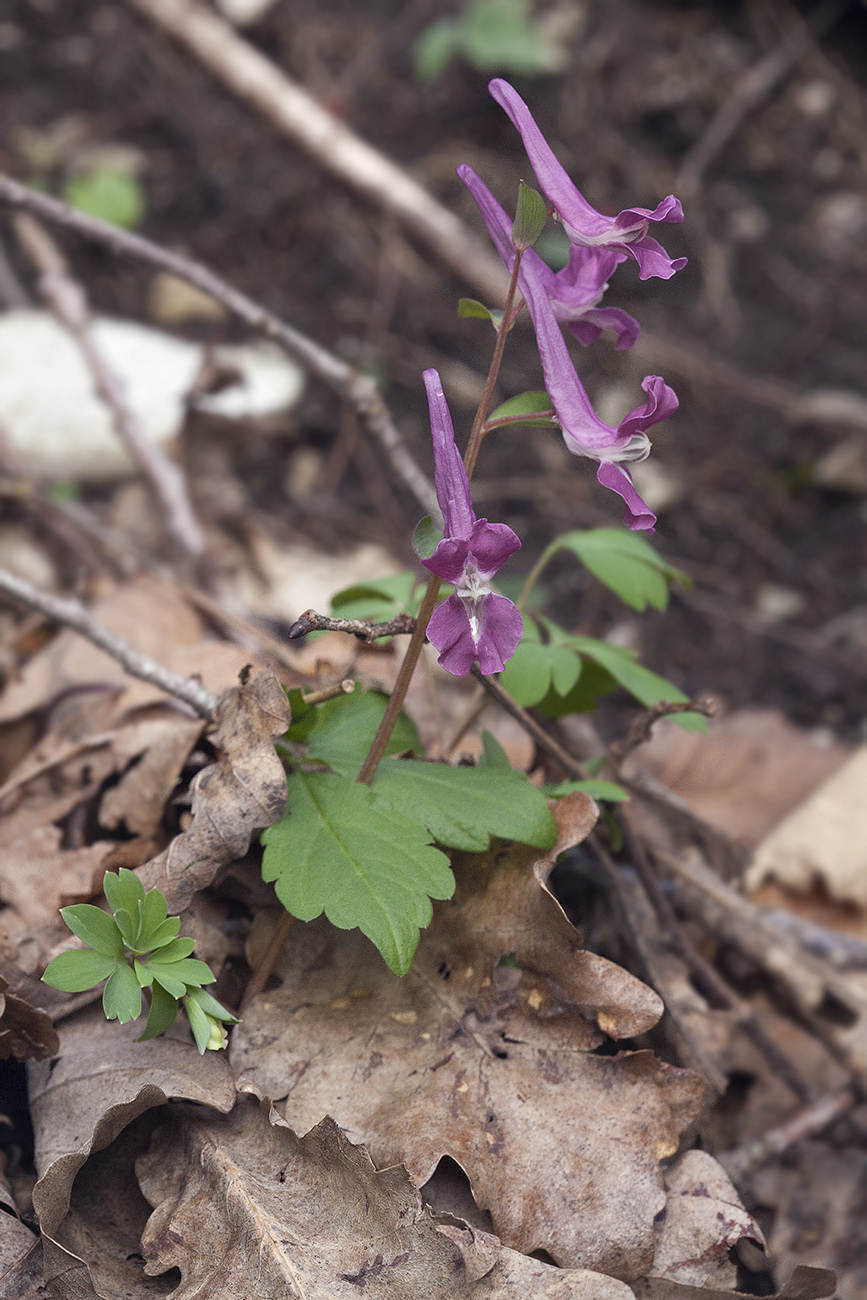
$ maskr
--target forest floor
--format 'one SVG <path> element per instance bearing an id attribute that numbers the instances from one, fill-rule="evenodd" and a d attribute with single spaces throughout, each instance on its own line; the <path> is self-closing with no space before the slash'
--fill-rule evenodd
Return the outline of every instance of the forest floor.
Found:
<path id="1" fill-rule="evenodd" d="M 546 572 L 547 611 L 565 627 L 626 645 L 690 696 L 715 700 L 721 738 L 711 760 L 670 728 L 646 766 L 715 825 L 703 850 L 731 889 L 750 851 L 858 749 L 867 716 L 867 402 L 862 341 L 867 331 L 867 36 L 862 5 L 753 0 L 737 5 L 552 0 L 536 7 L 568 57 L 555 73 L 513 79 L 583 192 L 604 212 L 681 195 L 687 219 L 663 229 L 667 252 L 690 261 L 668 284 L 621 270 L 609 300 L 640 318 L 644 336 L 630 353 L 601 343 L 580 356 L 582 378 L 601 413 L 627 410 L 645 373 L 662 373 L 680 397 L 679 411 L 654 432 L 652 456 L 635 478 L 659 517 L 654 546 L 692 579 L 664 611 L 626 612 L 612 594 L 564 558 Z M 132 174 L 144 205 L 138 230 L 156 243 L 196 259 L 339 358 L 375 376 L 411 454 L 429 475 L 433 465 L 421 371 L 439 369 L 458 428 L 468 428 L 486 376 L 492 334 L 483 321 L 457 318 L 457 299 L 484 297 L 390 211 L 353 191 L 140 12 L 115 0 L 7 0 L 0 15 L 0 172 L 54 194 L 106 164 Z M 718 1070 L 719 1094 L 695 1150 L 737 1151 L 811 1106 L 830 1103 L 831 1128 L 807 1121 L 807 1141 L 734 1181 L 771 1243 L 772 1268 L 745 1247 L 725 1287 L 771 1295 L 799 1263 L 837 1268 L 840 1300 L 867 1298 L 867 1109 L 862 1100 L 863 973 L 810 1001 L 786 957 L 780 989 L 758 959 L 762 918 L 750 911 L 741 943 L 725 929 L 725 904 L 700 924 L 696 880 L 667 884 L 689 938 L 807 1079 L 796 1099 L 754 1042 L 731 1049 L 732 1002 L 684 1000 L 657 1039 L 626 1034 L 677 1065 Z M 410 566 L 419 504 L 346 403 L 312 377 L 289 414 L 241 423 L 190 414 L 179 453 L 208 542 L 211 596 L 279 642 L 299 614 L 349 582 Z M 280 0 L 240 35 L 481 235 L 478 212 L 453 170 L 468 161 L 507 204 L 528 167 L 512 125 L 486 92 L 487 75 L 456 58 L 432 84 L 415 77 L 411 50 L 422 31 L 456 6 L 431 0 Z M 72 496 L 104 532 L 188 580 L 140 482 L 69 472 L 31 498 L 16 487 L 29 472 L 25 448 L 5 446 L 0 563 L 59 592 L 123 604 L 80 534 L 72 544 L 49 505 Z M 555 534 L 618 523 L 618 504 L 556 437 L 516 428 L 485 441 L 478 471 L 477 508 L 515 528 L 524 546 L 509 568 L 516 585 Z M 97 314 L 145 322 L 210 347 L 249 340 L 246 326 L 159 285 L 152 268 L 58 229 L 54 233 Z M 4 606 L 1 801 L 9 792 L 82 680 L 66 649 L 34 676 L 20 673 L 46 651 L 47 631 Z M 592 945 L 648 981 L 702 982 L 687 962 L 676 979 L 658 947 L 622 944 L 607 912 L 608 892 L 578 870 L 561 895 Z M 127 568 L 129 606 L 116 613 L 118 630 L 152 617 L 151 653 L 183 667 L 217 616 L 144 587 L 137 605 Z M 790 902 L 795 913 L 862 940 L 867 888 L 806 873 L 796 902 L 772 884 L 753 903 Z M 82 812 L 77 842 L 69 827 L 78 803 L 63 782 L 28 809 L 27 834 L 50 812 L 89 881 L 107 822 Z M 0 307 L 17 311 L 41 306 L 28 258 L 0 207 Z M 514 330 L 495 400 L 542 386 L 530 331 Z M 677 1291 L 598 1254 L 589 1265 L 657 1299 L 719 1294 L 710 1281 Z M 9 1113 L 20 1127 L 9 1148 L 11 1208 L 34 1169 L 24 1133 L 34 1107 L 21 1095 Z M 98 1295 L 167 1295 L 167 1284 L 108 1270 L 91 1279 Z M 172 1092 L 165 1064 L 164 1091 L 228 1111 L 227 1080 L 214 1071 Z M 168 788 L 156 822 L 126 833 L 158 854 L 164 835 L 186 826 Z M 0 875 L 14 939 L 47 920 Z M 615 697 L 595 723 L 604 744 L 620 737 L 636 709 Z M 157 1156 L 172 1145 L 162 1128 L 139 1180 L 151 1205 L 159 1203 Z M 673 854 L 697 831 L 658 826 L 648 811 L 641 830 Z M 216 751 L 190 738 L 175 778 L 181 787 Z M 142 1112 L 121 1157 L 128 1175 L 155 1128 Z M 105 793 L 124 771 L 116 742 L 114 764 L 76 777 Z M 243 642 L 215 669 L 215 692 L 230 686 L 245 661 Z M 77 1212 L 81 1223 L 106 1171 L 91 1159 Z M 257 912 L 263 897 L 238 891 L 219 923 Z M 707 127 L 721 111 L 732 114 L 731 135 L 715 145 Z M 69 859 L 51 901 L 77 899 Z M 143 699 L 112 700 L 111 728 Z M 240 950 L 224 949 L 236 985 L 245 977 Z M 788 1295 L 828 1295 L 818 1274 Z M 79 1226 L 64 1248 L 86 1257 L 87 1232 Z M 642 931 L 629 884 L 619 904 Z M 215 944 L 204 911 L 197 919 L 204 945 Z M 315 670 L 311 648 L 295 676 Z"/>

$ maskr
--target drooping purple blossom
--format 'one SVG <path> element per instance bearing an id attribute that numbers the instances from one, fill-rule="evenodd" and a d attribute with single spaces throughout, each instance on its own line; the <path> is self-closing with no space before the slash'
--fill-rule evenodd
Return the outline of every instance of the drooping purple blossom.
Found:
<path id="1" fill-rule="evenodd" d="M 626 259 L 625 254 L 609 250 L 572 245 L 568 266 L 555 273 L 532 248 L 524 250 L 521 273 L 533 276 L 543 287 L 550 300 L 556 318 L 585 346 L 595 342 L 603 329 L 612 329 L 618 337 L 615 345 L 618 350 L 632 348 L 640 334 L 640 326 L 636 320 L 621 308 L 597 306 L 617 265 Z M 470 190 L 480 210 L 497 249 L 507 266 L 511 269 L 515 253 L 512 237 L 512 220 L 483 182 L 469 165 L 461 164 L 456 172 Z"/>
<path id="2" fill-rule="evenodd" d="M 427 629 L 428 639 L 439 652 L 439 663 L 451 674 L 465 676 L 477 659 L 483 674 L 500 673 L 514 653 L 523 632 L 523 618 L 513 602 L 490 589 L 490 580 L 522 543 L 512 529 L 504 524 L 493 524 L 484 519 L 477 519 L 472 505 L 466 468 L 455 444 L 453 425 L 438 372 L 432 368 L 423 373 L 429 406 L 434 450 L 436 495 L 444 520 L 444 536 L 431 557 L 422 562 L 430 571 L 456 587 L 455 592 L 434 611 Z"/>
<path id="3" fill-rule="evenodd" d="M 651 222 L 680 222 L 684 219 L 680 201 L 671 194 L 653 210 L 638 208 L 623 210 L 614 219 L 601 214 L 590 205 L 574 184 L 550 147 L 523 99 L 506 81 L 498 78 L 489 83 L 490 93 L 506 112 L 521 135 L 540 186 L 571 241 L 577 245 L 611 250 L 632 258 L 639 264 L 639 279 L 654 277 L 667 279 L 686 264 L 687 258 L 670 259 L 659 243 L 647 233 Z"/>
<path id="4" fill-rule="evenodd" d="M 558 279 L 531 249 L 523 254 L 517 283 L 533 322 L 547 391 L 560 424 L 567 447 L 573 453 L 598 460 L 597 481 L 622 496 L 626 507 L 624 519 L 632 529 L 652 530 L 656 518 L 637 493 L 628 470 L 621 463 L 644 460 L 650 452 L 650 442 L 645 430 L 677 409 L 678 398 L 660 376 L 647 376 L 641 383 L 648 396 L 647 402 L 631 411 L 616 428 L 605 424 L 596 414 L 578 376 L 559 326 L 557 301 L 552 298 L 552 284 Z M 515 255 L 508 216 L 472 169 L 464 165 L 457 171 L 473 194 L 500 254 L 510 267 Z M 571 322 L 596 327 L 601 312 L 615 309 L 596 309 L 596 321 L 587 321 L 586 315 L 575 314 Z M 596 269 L 597 275 L 610 274 L 601 262 Z M 577 291 L 570 310 L 577 313 Z"/>

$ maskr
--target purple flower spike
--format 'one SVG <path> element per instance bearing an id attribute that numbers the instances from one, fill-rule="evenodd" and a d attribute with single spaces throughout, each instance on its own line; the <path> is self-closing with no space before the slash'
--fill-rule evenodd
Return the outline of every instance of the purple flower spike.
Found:
<path id="1" fill-rule="evenodd" d="M 670 194 L 653 211 L 644 208 L 626 209 L 613 219 L 597 212 L 587 201 L 573 183 L 553 152 L 520 95 L 503 79 L 494 79 L 489 84 L 490 93 L 506 112 L 521 135 L 539 184 L 572 242 L 583 246 L 608 249 L 633 258 L 639 265 L 639 278 L 643 280 L 652 277 L 667 279 L 686 264 L 687 258 L 670 259 L 659 243 L 647 233 L 651 222 L 680 222 L 684 219 L 680 201 Z"/>
<path id="2" fill-rule="evenodd" d="M 477 519 L 471 502 L 467 472 L 455 444 L 452 422 L 438 372 L 432 368 L 422 373 L 428 397 L 434 450 L 436 496 L 443 515 L 445 535 L 430 558 L 422 561 L 426 568 L 457 588 L 453 594 L 435 610 L 427 630 L 428 639 L 439 652 L 439 663 L 451 674 L 465 676 L 477 659 L 483 674 L 500 673 L 515 651 L 523 631 L 523 620 L 517 607 L 505 597 L 491 591 L 488 584 L 507 559 L 522 546 L 511 527 Z"/>
<path id="3" fill-rule="evenodd" d="M 617 336 L 616 349 L 630 349 L 640 336 L 640 325 L 622 309 L 597 307 L 616 265 L 627 259 L 625 254 L 605 249 L 590 248 L 573 245 L 567 266 L 555 274 L 532 249 L 524 250 L 520 275 L 533 277 L 543 288 L 550 300 L 556 318 L 585 346 L 596 341 L 603 329 L 612 329 Z M 515 254 L 511 235 L 513 222 L 470 165 L 461 164 L 456 172 L 472 192 L 497 250 L 510 270 Z"/>

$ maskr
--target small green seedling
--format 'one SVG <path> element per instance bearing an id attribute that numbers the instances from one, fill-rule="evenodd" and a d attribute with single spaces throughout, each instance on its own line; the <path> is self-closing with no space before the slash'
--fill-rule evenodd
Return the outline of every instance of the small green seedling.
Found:
<path id="1" fill-rule="evenodd" d="M 83 992 L 105 981 L 103 1007 L 106 1017 L 125 1023 L 138 1019 L 142 1012 L 142 990 L 148 990 L 149 1013 L 140 1042 L 164 1033 L 174 1021 L 182 1001 L 200 1054 L 226 1046 L 226 1026 L 239 1021 L 201 986 L 215 982 L 215 976 L 205 963 L 192 957 L 194 940 L 179 937 L 180 917 L 167 917 L 167 901 L 159 889 L 145 890 L 136 873 L 122 868 L 118 874 L 107 872 L 102 883 L 111 914 L 91 904 L 77 904 L 60 909 L 66 925 L 89 947 L 62 952 L 50 962 L 42 978 L 49 986 L 68 992 Z"/>

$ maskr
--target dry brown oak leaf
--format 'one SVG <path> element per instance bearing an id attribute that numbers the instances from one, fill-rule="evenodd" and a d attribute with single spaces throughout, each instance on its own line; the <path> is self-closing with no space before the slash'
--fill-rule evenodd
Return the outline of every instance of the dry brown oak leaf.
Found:
<path id="1" fill-rule="evenodd" d="M 50 1017 L 45 1011 L 32 1005 L 25 999 L 8 992 L 9 985 L 6 979 L 0 974 L 0 1060 L 12 1058 L 19 1062 L 29 1059 L 45 1060 L 55 1055 L 59 1049 L 59 1040 Z"/>
<path id="2" fill-rule="evenodd" d="M 149 1151 L 135 1162 L 140 1189 L 155 1208 L 141 1239 L 148 1275 L 179 1267 L 183 1278 L 170 1300 L 189 1300 L 206 1295 L 212 1300 L 274 1300 L 278 1297 L 301 1297 L 305 1300 L 354 1300 L 360 1293 L 375 1300 L 633 1300 L 628 1286 L 586 1270 L 563 1271 L 505 1248 L 490 1234 L 478 1232 L 450 1216 L 432 1216 L 402 1167 L 377 1171 L 363 1148 L 351 1144 L 333 1121 L 326 1119 L 300 1139 L 270 1107 L 242 1097 L 228 1118 L 180 1105 L 155 1134 Z"/>
<path id="3" fill-rule="evenodd" d="M 698 1075 L 662 1064 L 649 1052 L 594 1055 L 606 1034 L 622 1039 L 647 1031 L 662 1014 L 659 996 L 626 971 L 580 947 L 580 937 L 545 885 L 557 854 L 586 836 L 598 815 L 594 804 L 577 794 L 556 808 L 560 836 L 550 859 L 540 859 L 526 846 L 495 844 L 486 855 L 455 854 L 456 893 L 449 902 L 437 903 L 409 975 L 397 980 L 358 931 L 342 932 L 320 920 L 295 927 L 280 969 L 284 984 L 254 1000 L 233 1037 L 230 1059 L 240 1086 L 284 1103 L 285 1119 L 302 1133 L 330 1114 L 355 1142 L 363 1142 L 379 1168 L 403 1162 L 417 1187 L 429 1180 L 442 1156 L 452 1157 L 468 1175 L 477 1204 L 491 1213 L 495 1230 L 505 1244 L 526 1254 L 543 1248 L 564 1268 L 588 1268 L 626 1280 L 648 1273 L 654 1254 L 653 1219 L 666 1202 L 658 1161 L 676 1151 L 679 1133 L 698 1114 L 705 1089 Z M 498 965 L 502 955 L 514 953 L 519 968 Z"/>
<path id="4" fill-rule="evenodd" d="M 139 873 L 145 888 L 159 888 L 166 897 L 170 914 L 185 910 L 194 893 L 210 884 L 221 867 L 246 855 L 253 833 L 278 821 L 285 811 L 287 792 L 285 772 L 274 747 L 274 739 L 287 731 L 292 714 L 285 694 L 273 672 L 267 671 L 221 695 L 215 708 L 215 729 L 210 738 L 219 752 L 219 762 L 203 770 L 194 781 L 192 796 L 192 823 L 189 830 L 176 837 L 163 853 L 145 865 Z"/>

